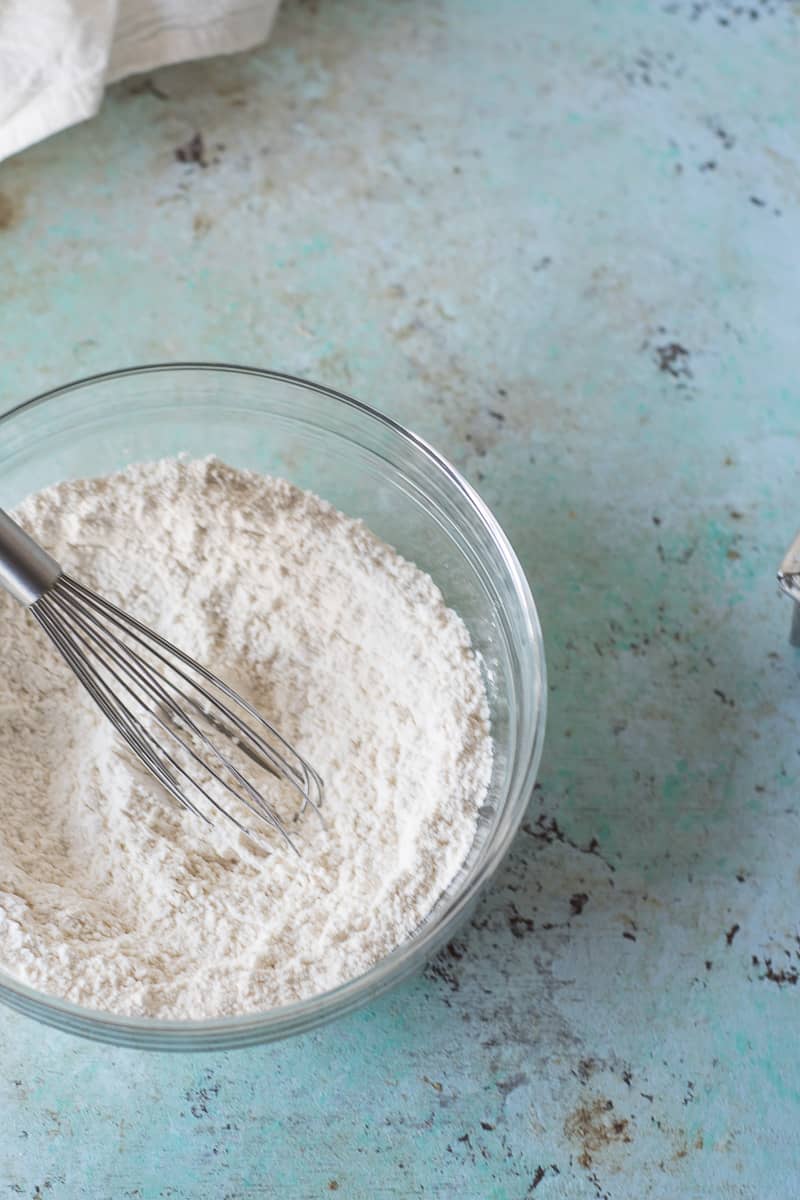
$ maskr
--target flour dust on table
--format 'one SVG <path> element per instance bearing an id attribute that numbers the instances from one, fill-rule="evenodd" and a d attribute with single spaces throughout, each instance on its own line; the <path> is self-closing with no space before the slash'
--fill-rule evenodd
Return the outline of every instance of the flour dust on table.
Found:
<path id="1" fill-rule="evenodd" d="M 487 698 L 467 630 L 428 576 L 375 537 L 364 525 L 287 482 L 232 468 L 214 459 L 137 464 L 109 477 L 62 483 L 29 497 L 14 515 L 69 571 L 214 670 L 251 700 L 316 767 L 325 780 L 324 826 L 309 812 L 293 833 L 301 853 L 265 850 L 222 819 L 211 829 L 173 802 L 145 772 L 30 618 L 6 594 L 0 595 L 0 779 L 4 814 L 0 829 L 0 968 L 38 989 L 93 1008 L 131 1015 L 194 1018 L 249 1012 L 312 996 L 363 972 L 405 939 L 424 919 L 458 871 L 472 844 L 492 765 Z"/>

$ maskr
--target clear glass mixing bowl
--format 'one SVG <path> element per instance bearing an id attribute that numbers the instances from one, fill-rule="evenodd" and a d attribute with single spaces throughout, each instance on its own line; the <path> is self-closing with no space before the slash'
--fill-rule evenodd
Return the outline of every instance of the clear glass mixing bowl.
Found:
<path id="1" fill-rule="evenodd" d="M 284 1007 L 228 1018 L 188 1021 L 129 1018 L 77 1006 L 27 987 L 0 970 L 0 1000 L 27 1015 L 70 1032 L 123 1045 L 164 1050 L 222 1049 L 275 1039 L 305 1031 L 368 1002 L 430 959 L 452 936 L 499 865 L 521 821 L 535 781 L 545 726 L 546 684 L 541 631 L 529 587 L 514 552 L 490 511 L 457 471 L 421 439 L 369 407 L 325 387 L 270 372 L 223 365 L 181 364 L 149 366 L 92 377 L 41 395 L 0 417 L 0 507 L 12 507 L 30 492 L 66 478 L 109 473 L 133 462 L 186 453 L 194 457 L 214 454 L 233 465 L 282 476 L 315 491 L 351 516 L 361 517 L 373 531 L 431 574 L 449 604 L 460 613 L 482 658 L 489 700 L 495 753 L 491 786 L 468 861 L 428 918 L 408 940 L 364 974 L 328 992 Z"/>

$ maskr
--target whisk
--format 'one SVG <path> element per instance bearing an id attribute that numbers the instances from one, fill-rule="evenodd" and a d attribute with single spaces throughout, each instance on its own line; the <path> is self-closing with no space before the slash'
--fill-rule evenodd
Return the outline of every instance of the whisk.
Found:
<path id="1" fill-rule="evenodd" d="M 83 685 L 143 765 L 183 807 L 212 825 L 202 806 L 203 799 L 251 838 L 255 832 L 226 807 L 232 798 L 280 834 L 296 850 L 283 819 L 236 763 L 242 753 L 256 766 L 289 783 L 299 801 L 298 817 L 310 806 L 318 811 L 323 795 L 323 782 L 316 771 L 263 716 L 223 681 L 137 620 L 70 577 L 17 523 L 0 508 L 0 584 L 31 613 Z"/>

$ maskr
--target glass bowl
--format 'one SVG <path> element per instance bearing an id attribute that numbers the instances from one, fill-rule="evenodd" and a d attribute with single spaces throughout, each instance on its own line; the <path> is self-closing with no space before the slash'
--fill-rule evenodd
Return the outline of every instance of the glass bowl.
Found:
<path id="1" fill-rule="evenodd" d="M 214 454 L 234 466 L 282 476 L 316 492 L 349 515 L 362 518 L 374 532 L 432 575 L 447 601 L 461 615 L 480 654 L 489 699 L 495 756 L 491 783 L 468 860 L 432 912 L 412 936 L 365 973 L 328 992 L 286 1006 L 234 1017 L 185 1021 L 124 1017 L 82 1007 L 34 990 L 0 971 L 0 1000 L 28 1016 L 70 1032 L 122 1045 L 163 1050 L 225 1049 L 275 1039 L 305 1031 L 367 1003 L 431 958 L 454 934 L 497 869 L 519 825 L 533 789 L 543 741 L 546 701 L 545 665 L 540 627 L 528 583 L 509 543 L 487 506 L 452 466 L 419 437 L 365 405 L 322 386 L 268 371 L 213 364 L 164 364 L 93 376 L 39 396 L 0 417 L 0 507 L 10 508 L 31 492 L 63 479 L 110 473 L 134 462 L 186 453 L 194 457 Z"/>

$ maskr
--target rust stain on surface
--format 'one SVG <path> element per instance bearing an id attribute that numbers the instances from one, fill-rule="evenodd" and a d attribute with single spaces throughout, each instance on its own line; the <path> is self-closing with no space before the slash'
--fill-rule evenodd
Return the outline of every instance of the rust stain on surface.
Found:
<path id="1" fill-rule="evenodd" d="M 578 1143 L 580 1150 L 577 1162 L 587 1170 L 592 1166 L 595 1156 L 610 1146 L 617 1144 L 626 1144 L 632 1141 L 629 1119 L 618 1116 L 610 1099 L 598 1097 L 593 1100 L 582 1104 L 569 1114 L 564 1123 L 564 1133 L 572 1141 Z"/>
<path id="2" fill-rule="evenodd" d="M 0 231 L 11 228 L 16 222 L 18 214 L 15 206 L 7 194 L 0 192 Z"/>

